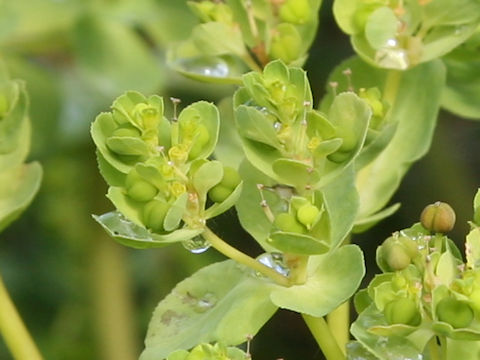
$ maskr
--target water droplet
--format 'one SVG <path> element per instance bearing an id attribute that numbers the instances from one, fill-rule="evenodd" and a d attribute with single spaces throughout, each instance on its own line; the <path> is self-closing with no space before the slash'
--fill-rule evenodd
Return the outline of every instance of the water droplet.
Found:
<path id="1" fill-rule="evenodd" d="M 386 45 L 378 50 L 375 55 L 375 62 L 379 65 L 386 68 L 393 69 L 404 70 L 409 67 L 409 61 L 407 52 L 405 49 L 398 47 L 398 43 L 396 39 L 390 39 L 386 41 Z"/>
<path id="2" fill-rule="evenodd" d="M 200 236 L 197 236 L 193 238 L 182 242 L 182 246 L 189 251 L 194 254 L 198 254 L 202 253 L 206 251 L 211 247 L 210 243 Z"/>
<path id="3" fill-rule="evenodd" d="M 201 297 L 195 304 L 194 306 L 196 311 L 199 312 L 204 312 L 212 308 L 217 302 L 217 298 L 214 294 L 210 293 L 207 293 Z"/>
<path id="4" fill-rule="evenodd" d="M 177 64 L 186 71 L 209 77 L 224 78 L 230 75 L 229 67 L 227 63 L 223 60 L 219 58 L 203 57 L 197 57 L 195 58 L 188 58 L 177 61 Z"/>
<path id="5" fill-rule="evenodd" d="M 279 131 L 282 129 L 282 123 L 280 122 L 275 122 L 273 125 L 275 130 L 278 132 Z"/>
<path id="6" fill-rule="evenodd" d="M 257 257 L 257 262 L 258 261 L 266 266 L 271 268 L 275 270 L 277 272 L 282 275 L 287 276 L 289 275 L 289 270 L 287 266 L 285 265 L 284 261 L 283 254 L 279 253 L 271 252 L 273 253 L 265 253 Z"/>

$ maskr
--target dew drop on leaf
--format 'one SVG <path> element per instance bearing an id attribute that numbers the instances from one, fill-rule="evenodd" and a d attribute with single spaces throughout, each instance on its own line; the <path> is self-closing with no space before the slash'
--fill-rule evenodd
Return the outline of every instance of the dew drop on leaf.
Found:
<path id="1" fill-rule="evenodd" d="M 200 236 L 197 236 L 193 238 L 182 242 L 182 246 L 189 251 L 194 254 L 200 254 L 206 251 L 211 247 L 210 243 Z"/>
<path id="2" fill-rule="evenodd" d="M 285 265 L 283 256 L 281 253 L 277 253 L 273 252 L 274 253 L 265 253 L 257 257 L 257 262 L 258 261 L 268 267 L 273 269 L 277 272 L 282 275 L 287 276 L 289 275 L 289 270 L 287 266 Z M 263 275 L 256 274 L 256 276 L 261 276 Z"/>

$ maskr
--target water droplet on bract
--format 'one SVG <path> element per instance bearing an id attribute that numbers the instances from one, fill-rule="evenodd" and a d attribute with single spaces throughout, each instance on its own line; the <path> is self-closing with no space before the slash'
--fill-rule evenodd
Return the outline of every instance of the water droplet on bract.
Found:
<path id="1" fill-rule="evenodd" d="M 282 129 L 282 123 L 280 122 L 275 122 L 273 125 L 275 130 L 278 132 L 279 131 Z"/>
<path id="2" fill-rule="evenodd" d="M 189 251 L 194 254 L 198 254 L 202 253 L 206 251 L 210 248 L 211 244 L 202 237 L 201 236 L 197 236 L 193 238 L 182 242 L 182 246 Z"/>
<path id="3" fill-rule="evenodd" d="M 280 274 L 284 276 L 288 276 L 289 274 L 289 270 L 284 261 L 283 254 L 279 253 L 271 252 L 273 253 L 265 253 L 257 257 L 257 262 L 258 261 L 268 267 L 273 269 Z M 258 276 L 262 276 L 263 275 L 255 274 Z"/>
<path id="4" fill-rule="evenodd" d="M 397 46 L 398 45 L 397 40 L 393 39 L 389 39 L 386 44 L 386 46 L 381 48 L 376 52 L 375 57 L 375 62 L 379 65 L 383 67 L 391 69 L 404 70 L 409 67 L 409 62 L 408 55 L 406 50 Z"/>
<path id="5" fill-rule="evenodd" d="M 229 76 L 229 67 L 227 63 L 223 60 L 219 58 L 199 57 L 193 58 L 182 59 L 177 62 L 185 71 L 209 77 L 224 78 Z"/>
<path id="6" fill-rule="evenodd" d="M 201 297 L 196 303 L 194 307 L 197 312 L 204 312 L 212 308 L 217 302 L 217 298 L 214 294 L 210 293 L 207 293 Z"/>

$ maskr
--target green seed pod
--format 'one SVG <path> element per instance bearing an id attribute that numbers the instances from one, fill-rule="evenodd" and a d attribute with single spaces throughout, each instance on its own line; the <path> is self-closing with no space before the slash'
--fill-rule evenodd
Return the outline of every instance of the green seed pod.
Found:
<path id="1" fill-rule="evenodd" d="M 347 160 L 350 156 L 350 152 L 337 151 L 327 156 L 328 160 L 329 160 L 336 163 L 341 163 Z"/>
<path id="2" fill-rule="evenodd" d="M 308 0 L 287 0 L 280 8 L 279 13 L 281 20 L 289 23 L 298 24 L 304 24 L 310 19 L 311 15 L 311 10 L 310 5 Z"/>
<path id="3" fill-rule="evenodd" d="M 454 211 L 449 204 L 441 202 L 437 202 L 427 206 L 422 212 L 420 218 L 421 223 L 424 228 L 430 231 L 437 233 L 444 233 L 448 232 L 452 230 L 455 224 L 456 216 Z"/>
<path id="4" fill-rule="evenodd" d="M 208 196 L 212 201 L 216 203 L 221 203 L 223 201 L 229 197 L 233 190 L 220 184 L 218 184 L 209 190 L 208 195 Z"/>
<path id="5" fill-rule="evenodd" d="M 399 271 L 404 269 L 411 263 L 412 255 L 412 249 L 410 249 L 408 243 L 404 244 L 400 238 L 394 236 L 385 240 L 381 246 L 379 250 L 380 256 L 385 263 L 391 271 Z"/>
<path id="6" fill-rule="evenodd" d="M 221 185 L 231 189 L 235 189 L 241 181 L 241 179 L 239 173 L 233 168 L 228 166 L 223 168 L 223 175 L 222 179 L 220 183 Z"/>
<path id="7" fill-rule="evenodd" d="M 114 137 L 140 137 L 141 135 L 140 131 L 136 128 L 132 127 L 123 127 L 119 128 L 114 131 L 111 136 Z"/>
<path id="8" fill-rule="evenodd" d="M 320 212 L 320 211 L 315 205 L 309 204 L 305 204 L 298 209 L 297 214 L 297 218 L 299 222 L 308 227 L 309 227 L 314 223 L 318 216 Z"/>
<path id="9" fill-rule="evenodd" d="M 152 200 L 157 194 L 158 190 L 155 186 L 139 176 L 135 170 L 133 170 L 126 176 L 125 186 L 127 193 L 127 195 L 135 201 L 144 202 Z"/>
<path id="10" fill-rule="evenodd" d="M 384 310 L 384 315 L 387 323 L 391 325 L 396 324 L 403 324 L 413 326 L 418 326 L 421 322 L 421 315 L 418 309 L 416 304 L 413 300 L 406 298 L 401 298 L 392 301 L 386 304 Z"/>
<path id="11" fill-rule="evenodd" d="M 150 229 L 156 232 L 163 232 L 163 223 L 166 215 L 170 207 L 169 204 L 159 200 L 153 200 L 148 202 L 143 209 L 142 214 L 142 219 L 145 226 Z"/>
<path id="12" fill-rule="evenodd" d="M 276 32 L 272 37 L 272 40 L 270 50 L 270 56 L 274 59 L 279 59 L 283 60 L 287 64 L 297 59 L 301 56 L 301 50 L 302 40 L 300 35 L 297 29 L 293 25 L 286 23 L 282 23 L 277 27 Z"/>
<path id="13" fill-rule="evenodd" d="M 306 231 L 305 227 L 297 221 L 296 217 L 288 213 L 281 213 L 276 216 L 276 217 L 274 221 L 274 226 L 278 228 L 279 230 L 287 232 L 300 233 L 305 233 Z"/>
<path id="14" fill-rule="evenodd" d="M 452 297 L 446 297 L 440 301 L 437 305 L 436 309 L 436 313 L 439 320 L 448 323 L 455 328 L 464 328 L 469 326 L 473 320 L 474 316 L 474 312 L 468 303 L 458 300 Z"/>

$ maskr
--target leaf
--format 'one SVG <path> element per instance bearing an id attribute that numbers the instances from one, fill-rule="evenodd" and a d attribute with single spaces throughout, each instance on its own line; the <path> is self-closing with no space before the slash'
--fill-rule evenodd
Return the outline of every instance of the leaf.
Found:
<path id="1" fill-rule="evenodd" d="M 242 56 L 246 53 L 246 49 L 244 45 L 241 31 L 237 27 L 228 25 L 228 24 L 217 22 L 209 22 L 196 26 L 193 31 L 191 38 L 197 49 L 206 54 L 214 56 L 220 55 L 231 54 Z"/>
<path id="2" fill-rule="evenodd" d="M 352 166 L 349 166 L 339 178 L 322 189 L 324 199 L 324 203 L 328 214 L 330 231 L 329 244 L 332 249 L 338 246 L 352 230 L 357 214 L 359 206 L 359 196 L 355 187 L 354 178 L 354 172 Z"/>
<path id="3" fill-rule="evenodd" d="M 399 209 L 401 205 L 400 203 L 396 203 L 370 216 L 361 219 L 357 219 L 354 226 L 352 230 L 353 233 L 361 233 L 367 230 L 372 227 L 379 222 L 395 213 Z"/>
<path id="4" fill-rule="evenodd" d="M 215 203 L 207 209 L 204 213 L 205 219 L 209 219 L 217 216 L 221 214 L 229 209 L 236 204 L 242 193 L 243 185 L 242 181 L 232 192 L 225 200 L 220 203 Z"/>
<path id="5" fill-rule="evenodd" d="M 408 337 L 390 336 L 389 337 L 379 336 L 369 332 L 368 329 L 377 323 L 381 323 L 384 319 L 383 315 L 376 309 L 374 304 L 372 304 L 358 316 L 357 320 L 353 323 L 350 329 L 353 336 L 370 352 L 380 360 L 404 360 L 408 359 L 415 360 L 423 360 L 422 349 L 420 351 Z"/>
<path id="6" fill-rule="evenodd" d="M 317 317 L 323 316 L 327 314 L 351 297 L 358 287 L 364 275 L 365 271 L 362 252 L 356 245 L 345 245 L 327 254 L 311 257 L 308 266 L 308 273 L 306 282 L 302 285 L 295 285 L 288 288 L 277 286 L 272 292 L 270 296 L 273 303 L 279 307 L 306 314 Z"/>
<path id="7" fill-rule="evenodd" d="M 255 108 L 249 106 L 241 105 L 235 109 L 235 118 L 238 131 L 240 135 L 254 141 L 260 142 L 280 150 L 282 146 L 277 137 L 277 133 L 274 127 L 273 119 L 267 117 L 267 113 L 263 113 Z"/>
<path id="8" fill-rule="evenodd" d="M 360 342 L 356 341 L 352 341 L 347 344 L 346 348 L 347 354 L 347 360 L 378 360 L 378 358 L 368 351 Z"/>
<path id="9" fill-rule="evenodd" d="M 141 356 L 140 360 L 153 360 L 162 359 L 171 352 L 178 349 L 188 349 L 199 343 L 217 341 L 227 345 L 235 345 L 244 342 L 248 336 L 254 335 L 273 314 L 278 308 L 269 301 L 269 295 L 274 285 L 263 280 L 250 275 L 248 271 L 231 260 L 227 260 L 203 268 L 190 277 L 180 282 L 170 294 L 157 305 L 150 323 L 145 342 L 146 347 Z"/>
<path id="10" fill-rule="evenodd" d="M 143 140 L 139 138 L 129 137 L 124 137 L 112 136 L 106 139 L 106 143 L 109 149 L 110 149 L 118 154 L 122 155 L 149 156 L 149 148 L 147 144 Z"/>
<path id="11" fill-rule="evenodd" d="M 122 173 L 112 166 L 111 166 L 109 162 L 105 160 L 105 159 L 99 150 L 97 149 L 96 153 L 99 170 L 101 174 L 109 186 L 117 187 L 121 187 L 125 185 L 126 174 Z"/>
<path id="12" fill-rule="evenodd" d="M 214 104 L 204 101 L 198 101 L 188 106 L 182 110 L 178 118 L 178 122 L 180 125 L 184 122 L 193 119 L 198 119 L 199 123 L 206 127 L 210 136 L 207 143 L 202 148 L 196 157 L 197 158 L 206 158 L 212 154 L 215 148 L 217 142 L 219 130 L 219 122 L 220 122 L 218 110 Z"/>
<path id="13" fill-rule="evenodd" d="M 2 230 L 12 222 L 17 219 L 20 215 L 29 205 L 38 191 L 41 182 L 42 174 L 42 169 L 39 163 L 34 162 L 29 164 L 22 164 L 4 171 L 0 173 L 0 231 Z"/>
<path id="14" fill-rule="evenodd" d="M 188 193 L 185 192 L 176 199 L 171 205 L 169 209 L 166 214 L 163 225 L 164 228 L 167 232 L 175 230 L 179 225 L 181 220 L 185 213 L 188 199 Z"/>
<path id="15" fill-rule="evenodd" d="M 143 223 L 141 219 L 141 210 L 142 208 L 141 203 L 136 202 L 129 198 L 125 193 L 125 189 L 122 187 L 109 187 L 108 192 L 106 196 L 112 202 L 116 209 L 121 213 L 127 218 L 137 225 L 143 228 Z"/>
<path id="16" fill-rule="evenodd" d="M 313 237 L 306 235 L 294 233 L 280 232 L 273 232 L 267 240 L 267 243 L 282 252 L 292 254 L 307 255 L 325 254 L 329 249 L 329 245 L 326 243 Z"/>
<path id="17" fill-rule="evenodd" d="M 219 136 L 214 154 L 215 158 L 221 161 L 225 165 L 238 169 L 242 160 L 244 159 L 244 155 L 241 140 L 236 128 L 233 109 L 233 101 L 231 97 L 227 97 L 220 102 L 218 106 L 221 121 L 220 122 Z"/>
<path id="18" fill-rule="evenodd" d="M 466 238 L 465 247 L 465 251 L 467 262 L 467 266 L 472 269 L 476 269 L 480 267 L 480 228 L 476 226 L 469 232 Z"/>
<path id="19" fill-rule="evenodd" d="M 273 172 L 278 176 L 274 177 L 284 184 L 293 186 L 300 190 L 309 187 L 313 189 L 320 179 L 320 175 L 318 171 L 305 163 L 299 161 L 281 158 L 275 161 L 272 165 Z"/>
<path id="20" fill-rule="evenodd" d="M 216 185 L 222 180 L 223 174 L 223 168 L 222 164 L 218 161 L 209 161 L 199 167 L 195 172 L 192 179 L 193 186 L 199 195 L 201 200 L 205 203 L 207 193 L 210 189 Z"/>
<path id="21" fill-rule="evenodd" d="M 132 222 L 125 217 L 118 211 L 114 211 L 98 216 L 93 214 L 93 217 L 106 231 L 111 237 L 121 244 L 130 247 L 138 249 L 157 248 L 163 247 L 173 243 L 185 241 L 201 234 L 204 229 L 193 229 L 183 228 L 164 235 L 154 234 L 147 230 L 147 229 Z"/>
<path id="22" fill-rule="evenodd" d="M 395 39 L 398 28 L 398 21 L 396 16 L 392 9 L 387 6 L 383 6 L 372 12 L 368 18 L 365 28 L 365 36 L 371 46 L 375 49 L 379 49 L 387 45 L 389 40 Z"/>
<path id="23" fill-rule="evenodd" d="M 257 184 L 262 184 L 266 186 L 270 186 L 274 185 L 274 181 L 255 168 L 248 162 L 245 159 L 240 166 L 239 172 L 243 180 L 243 190 L 242 195 L 235 205 L 241 226 L 267 251 L 274 251 L 275 249 L 266 242 L 267 237 L 269 236 L 272 224 L 268 219 L 261 205 L 262 199 Z M 269 207 L 274 211 L 283 207 L 285 203 L 275 193 L 268 191 L 263 191 L 262 194 Z"/>

